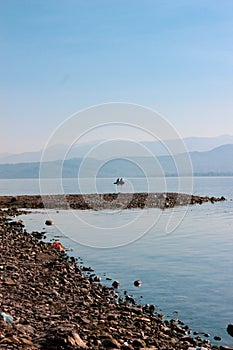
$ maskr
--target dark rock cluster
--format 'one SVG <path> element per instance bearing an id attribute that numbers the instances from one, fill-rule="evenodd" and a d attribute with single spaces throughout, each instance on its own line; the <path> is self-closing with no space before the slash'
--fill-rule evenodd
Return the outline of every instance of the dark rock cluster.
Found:
<path id="1" fill-rule="evenodd" d="M 35 235 L 31 235 L 25 231 L 22 222 L 9 220 L 6 211 L 0 211 L 0 311 L 6 319 L 0 317 L 0 349 L 30 349 L 61 350 L 84 349 L 117 349 L 128 350 L 133 349 L 176 350 L 183 349 L 187 350 L 198 349 L 219 349 L 207 340 L 203 340 L 200 336 L 192 337 L 190 329 L 177 319 L 163 321 L 163 316 L 155 312 L 153 305 L 137 305 L 132 297 L 120 298 L 116 289 L 119 285 L 118 280 L 111 289 L 103 285 L 96 279 L 91 280 L 84 275 L 85 267 L 78 266 L 76 258 L 69 257 L 63 252 L 52 249 L 51 244 L 43 242 Z M 11 209 L 8 213 L 12 215 L 18 213 Z M 12 322 L 7 322 L 5 314 L 9 316 Z M 141 281 L 136 284 L 140 285 Z"/>

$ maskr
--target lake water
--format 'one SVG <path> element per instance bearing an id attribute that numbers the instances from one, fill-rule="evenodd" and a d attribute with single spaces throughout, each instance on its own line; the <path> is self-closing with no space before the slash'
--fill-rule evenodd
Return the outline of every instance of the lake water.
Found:
<path id="1" fill-rule="evenodd" d="M 23 218 L 29 231 L 45 229 L 48 241 L 58 237 L 65 247 L 72 249 L 71 255 L 82 258 L 85 265 L 93 267 L 96 273 L 102 277 L 102 283 L 111 285 L 111 281 L 106 280 L 107 276 L 120 282 L 120 292 L 123 296 L 124 289 L 135 296 L 138 301 L 144 304 L 149 303 L 157 305 L 157 310 L 169 318 L 178 317 L 187 324 L 195 331 L 201 331 L 212 334 L 210 340 L 213 341 L 213 336 L 221 336 L 222 340 L 219 344 L 233 345 L 233 340 L 226 332 L 226 325 L 233 322 L 233 177 L 204 177 L 194 179 L 193 189 L 191 191 L 189 180 L 183 187 L 198 195 L 225 196 L 228 201 L 170 209 L 164 211 L 157 209 L 109 211 L 57 211 L 52 210 L 46 213 L 42 211 L 37 211 Z M 1 195 L 38 194 L 39 188 L 36 180 L 0 180 L 0 191 Z M 162 190 L 177 191 L 178 182 L 176 178 L 165 179 L 149 179 L 149 191 L 154 192 Z M 129 188 L 139 192 L 148 190 L 148 182 L 143 179 L 131 179 L 128 183 Z M 99 178 L 96 192 L 115 192 L 115 188 L 109 180 Z M 65 193 L 77 193 L 81 192 L 76 179 L 67 179 L 64 183 Z M 135 288 L 132 282 L 136 279 L 140 279 L 144 282 L 140 288 Z M 54 226 L 43 226 L 47 217 L 51 217 L 54 222 Z M 53 180 L 46 180 L 51 185 L 49 193 L 56 193 Z M 87 178 L 85 186 L 91 191 L 92 186 Z"/>

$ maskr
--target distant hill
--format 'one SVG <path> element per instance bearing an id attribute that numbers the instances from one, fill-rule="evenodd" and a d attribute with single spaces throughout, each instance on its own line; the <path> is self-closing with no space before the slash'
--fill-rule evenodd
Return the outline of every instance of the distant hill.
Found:
<path id="1" fill-rule="evenodd" d="M 188 137 L 183 139 L 183 141 L 186 147 L 188 152 L 206 152 L 223 145 L 228 144 L 233 144 L 233 135 L 220 135 L 222 136 L 212 137 Z M 158 156 L 163 155 L 169 155 L 162 143 L 163 142 L 159 142 L 143 141 L 142 144 L 150 150 L 153 154 Z M 177 140 L 169 140 L 167 141 L 166 142 L 167 146 L 172 150 L 176 148 L 175 147 Z"/>
<path id="2" fill-rule="evenodd" d="M 229 144 L 228 145 L 224 145 L 216 148 L 208 152 L 191 152 L 190 154 L 194 170 L 196 174 L 226 174 L 233 173 L 233 145 Z"/>
<path id="3" fill-rule="evenodd" d="M 184 141 L 189 152 L 199 151 L 200 152 L 205 152 L 226 144 L 233 144 L 233 135 L 220 135 L 222 136 L 212 137 L 189 137 L 184 139 Z"/>
<path id="4" fill-rule="evenodd" d="M 62 176 L 65 178 L 80 177 L 91 177 L 95 176 L 100 177 L 123 177 L 164 176 L 177 176 L 176 161 L 183 165 L 183 154 L 178 154 L 173 157 L 169 156 L 149 157 L 134 157 L 109 159 L 105 161 L 90 158 L 86 158 L 84 163 L 82 158 L 74 158 L 63 161 L 55 161 L 44 163 L 45 172 L 43 172 L 44 177 L 53 178 L 61 176 L 59 172 L 62 166 Z M 216 176 L 226 175 L 233 176 L 233 144 L 226 144 L 207 152 L 190 152 L 190 157 L 193 167 L 193 175 Z M 32 162 L 30 163 L 6 164 L 0 164 L 0 178 L 39 178 L 40 162 Z M 179 175 L 192 175 L 187 173 L 184 164 L 184 168 Z"/>
<path id="5" fill-rule="evenodd" d="M 183 139 L 187 149 L 190 152 L 205 152 L 225 144 L 233 144 L 233 135 L 223 135 L 216 137 L 189 137 Z M 36 152 L 28 152 L 17 154 L 7 154 L 9 153 L 0 154 L 0 164 L 10 164 L 23 163 L 40 162 L 42 154 L 42 150 Z M 79 144 L 77 144 L 70 148 L 68 154 L 66 155 L 66 159 L 79 158 L 83 158 L 92 148 L 96 146 L 104 140 L 98 140 Z M 140 142 L 148 151 L 148 157 L 151 154 L 156 156 L 169 155 L 168 151 L 161 141 L 142 141 Z M 68 147 L 65 145 L 55 145 L 46 150 L 46 161 L 53 161 L 61 159 L 60 154 L 65 153 Z M 180 141 L 174 140 L 169 140 L 165 143 L 171 150 L 175 149 L 175 145 Z M 137 152 L 138 148 L 137 149 L 131 148 L 130 154 L 126 154 L 131 157 L 136 157 L 138 156 Z M 122 154 L 124 150 L 119 149 L 119 154 Z M 104 159 L 104 153 L 101 159 Z"/>

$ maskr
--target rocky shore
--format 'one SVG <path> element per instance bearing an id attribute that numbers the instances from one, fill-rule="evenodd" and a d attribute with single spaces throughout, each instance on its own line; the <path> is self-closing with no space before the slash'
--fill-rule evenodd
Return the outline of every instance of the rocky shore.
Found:
<path id="1" fill-rule="evenodd" d="M 163 316 L 155 312 L 154 305 L 137 305 L 132 296 L 125 295 L 120 297 L 118 293 L 118 282 L 113 283 L 114 287 L 109 288 L 98 282 L 98 278 L 91 279 L 84 275 L 86 268 L 78 265 L 76 259 L 68 256 L 62 251 L 58 251 L 52 248 L 51 244 L 42 241 L 26 232 L 21 221 L 17 221 L 17 217 L 13 221 L 8 218 L 23 212 L 14 209 L 0 210 L 0 315 L 0 349 L 43 349 L 47 350 L 92 349 L 139 349 L 170 350 L 219 349 L 217 346 L 211 345 L 209 341 L 198 336 L 194 336 L 189 328 L 177 319 L 163 322 Z M 220 347 L 221 350 L 228 347 Z"/>
<path id="2" fill-rule="evenodd" d="M 0 196 L 0 208 L 31 208 L 38 209 L 42 208 L 59 209 L 74 209 L 85 210 L 89 209 L 98 210 L 112 209 L 153 208 L 161 208 L 159 209 L 171 208 L 177 206 L 199 204 L 209 202 L 213 203 L 225 200 L 223 196 L 219 198 L 205 196 L 197 196 L 179 193 L 109 193 L 107 194 L 78 194 L 56 195 L 46 195 L 42 196 L 38 195 L 4 196 Z"/>

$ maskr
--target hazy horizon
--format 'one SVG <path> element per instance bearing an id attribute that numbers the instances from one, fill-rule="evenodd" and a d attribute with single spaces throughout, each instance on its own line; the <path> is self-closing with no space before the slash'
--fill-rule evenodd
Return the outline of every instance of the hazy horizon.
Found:
<path id="1" fill-rule="evenodd" d="M 185 143 L 186 148 L 187 146 L 187 151 L 191 152 L 196 151 L 206 151 L 211 150 L 220 146 L 228 144 L 233 144 L 233 135 L 226 134 L 224 135 L 220 135 L 212 137 L 204 137 L 194 136 L 186 137 L 182 139 Z M 50 145 L 48 149 L 55 150 L 60 148 L 73 149 L 73 148 L 87 146 L 87 150 L 89 149 L 88 146 L 93 145 L 100 143 L 109 143 L 119 141 L 121 140 L 113 137 L 112 141 L 110 138 L 106 139 L 98 139 L 94 139 L 76 143 L 71 146 L 68 144 L 58 144 Z M 7 156 L 13 156 L 30 154 L 43 152 L 46 148 L 42 148 L 34 150 L 29 149 L 22 152 L 21 151 L 15 152 L 6 152 L 0 153 L 0 157 Z M 142 144 L 140 143 L 150 144 L 154 143 L 159 145 L 160 143 L 163 149 L 162 141 L 157 140 L 157 141 L 151 139 L 133 140 L 122 139 L 122 143 L 127 142 L 132 142 L 132 146 L 134 149 L 133 142 L 137 143 Z M 203 147 L 207 149 L 203 150 L 199 150 L 198 147 L 199 146 L 195 147 L 195 141 L 197 141 L 197 145 L 200 142 L 199 148 Z M 186 143 L 190 140 L 193 145 L 194 149 L 189 150 L 190 145 Z M 223 139 L 231 138 L 230 142 Z M 174 139 L 169 140 L 169 139 L 165 141 L 175 141 Z M 202 141 L 204 141 L 205 146 L 203 146 Z M 217 143 L 219 140 L 218 144 L 211 146 L 213 144 Z"/>

